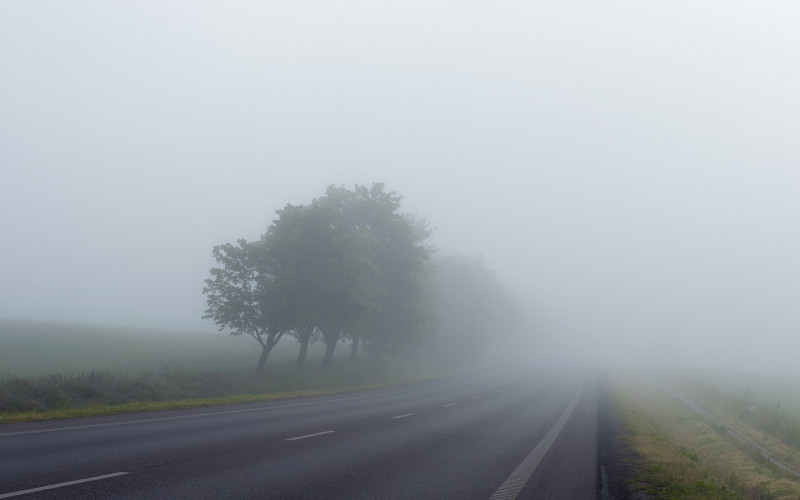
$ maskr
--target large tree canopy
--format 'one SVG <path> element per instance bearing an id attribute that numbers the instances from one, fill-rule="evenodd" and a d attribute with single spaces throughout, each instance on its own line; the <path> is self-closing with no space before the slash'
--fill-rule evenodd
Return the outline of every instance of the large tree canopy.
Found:
<path id="1" fill-rule="evenodd" d="M 279 217 L 262 238 L 264 254 L 273 277 L 276 296 L 271 298 L 284 318 L 284 328 L 297 338 L 302 346 L 297 365 L 303 364 L 308 344 L 316 332 L 328 337 L 334 332 L 354 331 L 358 328 L 367 306 L 373 269 L 371 250 L 362 234 L 336 224 L 337 216 L 316 202 L 306 206 L 288 206 L 278 212 Z"/>
<path id="2" fill-rule="evenodd" d="M 368 275 L 370 292 L 366 309 L 357 328 L 346 333 L 350 337 L 353 356 L 361 341 L 370 351 L 397 353 L 422 340 L 430 324 L 430 309 L 424 297 L 423 280 L 424 265 L 431 255 L 431 248 L 423 244 L 430 234 L 426 221 L 400 211 L 402 197 L 393 192 L 386 192 L 383 184 L 374 184 L 370 187 L 356 186 L 352 191 L 342 187 L 331 186 L 322 198 L 314 201 L 336 217 L 333 223 L 351 233 L 359 235 L 360 241 L 370 249 L 372 268 Z"/>
<path id="3" fill-rule="evenodd" d="M 337 344 L 344 339 L 351 339 L 354 355 L 360 342 L 373 351 L 397 352 L 422 339 L 429 317 L 421 286 L 424 266 L 431 250 L 422 243 L 430 234 L 424 221 L 400 212 L 401 197 L 393 192 L 386 192 L 383 183 L 368 187 L 356 185 L 353 190 L 331 185 L 323 196 L 306 205 L 285 205 L 258 243 L 239 240 L 237 245 L 226 244 L 214 248 L 214 255 L 220 267 L 213 268 L 204 288 L 208 306 L 205 317 L 213 319 L 222 331 L 227 330 L 233 335 L 249 335 L 258 341 L 263 350 L 256 371 L 261 372 L 271 349 L 286 334 L 294 336 L 302 346 L 297 365 L 303 364 L 308 343 L 319 335 L 327 343 L 323 364 L 329 364 Z"/>

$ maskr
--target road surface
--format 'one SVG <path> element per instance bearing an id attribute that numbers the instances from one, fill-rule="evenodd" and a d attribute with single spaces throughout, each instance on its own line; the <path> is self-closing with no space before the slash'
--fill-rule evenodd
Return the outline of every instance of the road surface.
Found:
<path id="1" fill-rule="evenodd" d="M 597 446 L 597 389 L 595 381 L 579 376 L 543 372 L 524 375 L 476 373 L 393 388 L 254 404 L 0 426 L 0 498 L 137 498 L 364 498 L 452 499 L 525 498 L 596 498 L 598 489 Z"/>

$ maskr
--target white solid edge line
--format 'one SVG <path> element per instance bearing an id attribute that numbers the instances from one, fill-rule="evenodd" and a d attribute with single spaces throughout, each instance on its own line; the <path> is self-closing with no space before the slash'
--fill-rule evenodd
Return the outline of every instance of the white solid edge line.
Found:
<path id="1" fill-rule="evenodd" d="M 73 485 L 105 479 L 125 475 L 129 472 L 117 472 L 114 473 L 66 482 L 41 487 L 1 494 L 0 495 L 0 499 L 8 498 L 49 490 Z"/>
<path id="2" fill-rule="evenodd" d="M 446 403 L 448 404 L 441 405 L 441 408 L 451 407 L 457 404 L 454 402 L 450 402 L 452 403 Z"/>
<path id="3" fill-rule="evenodd" d="M 406 414 L 400 415 L 392 417 L 390 418 L 394 419 L 397 419 L 412 416 L 416 414 L 414 413 L 408 413 Z"/>
<path id="4" fill-rule="evenodd" d="M 520 464 L 489 499 L 492 500 L 506 500 L 515 499 L 521 490 L 554 442 L 562 430 L 575 408 L 584 387 L 584 383 L 582 383 L 568 406 L 553 426 L 526 458 Z"/>
<path id="5" fill-rule="evenodd" d="M 325 431 L 306 435 L 289 438 L 286 439 L 286 441 L 292 441 L 304 439 L 318 436 L 328 434 L 336 432 L 332 430 L 327 430 L 329 431 Z"/>

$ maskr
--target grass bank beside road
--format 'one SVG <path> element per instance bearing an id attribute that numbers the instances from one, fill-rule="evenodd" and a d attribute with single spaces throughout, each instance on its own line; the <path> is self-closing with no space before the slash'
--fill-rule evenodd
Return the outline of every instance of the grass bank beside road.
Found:
<path id="1" fill-rule="evenodd" d="M 748 374 L 730 371 L 722 372 L 697 371 L 674 379 L 675 388 L 694 400 L 702 400 L 707 408 L 749 439 L 769 449 L 778 457 L 791 462 L 800 462 L 800 376 L 784 374 Z"/>
<path id="2" fill-rule="evenodd" d="M 0 424 L 7 423 L 185 408 L 237 404 L 361 390 L 410 383 L 428 378 L 395 362 L 377 363 L 373 360 L 366 360 L 356 364 L 328 369 L 315 368 L 301 371 L 289 366 L 272 370 L 258 377 L 249 372 L 218 373 L 214 372 L 189 373 L 179 372 L 146 373 L 136 376 L 123 376 L 100 372 L 71 375 L 54 375 L 30 379 L 8 378 L 0 379 Z"/>
<path id="3" fill-rule="evenodd" d="M 377 357 L 361 354 L 352 363 L 348 359 L 347 346 L 341 346 L 330 368 L 321 368 L 322 347 L 311 347 L 303 369 L 294 367 L 297 345 L 289 339 L 273 351 L 263 374 L 255 376 L 253 372 L 260 350 L 252 339 L 230 338 L 222 334 L 169 332 L 25 322 L 0 322 L 0 423 L 4 423 L 243 403 L 359 390 L 408 383 L 446 374 L 433 368 L 428 359 L 405 359 L 389 356 Z"/>
<path id="4" fill-rule="evenodd" d="M 630 491 L 645 498 L 722 499 L 800 499 L 800 481 L 783 474 L 741 443 L 732 438 L 725 428 L 711 422 L 661 389 L 659 383 L 676 384 L 678 379 L 667 377 L 657 383 L 638 376 L 616 374 L 607 380 L 613 406 L 623 423 L 624 432 L 620 439 L 638 455 L 628 486 Z M 760 439 L 759 445 L 772 447 L 789 464 L 796 467 L 798 454 L 785 444 L 757 436 L 759 431 L 727 412 L 722 418 L 739 432 Z M 718 410 L 706 386 L 682 378 L 678 390 L 690 392 L 689 397 L 715 415 Z"/>

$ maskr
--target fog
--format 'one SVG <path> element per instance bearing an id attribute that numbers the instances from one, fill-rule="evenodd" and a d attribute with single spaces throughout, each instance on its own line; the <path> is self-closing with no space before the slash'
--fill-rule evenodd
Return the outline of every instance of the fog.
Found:
<path id="1" fill-rule="evenodd" d="M 797 137 L 800 126 L 800 6 L 792 1 L 457 2 L 453 1 L 132 2 L 7 0 L 0 5 L 0 317 L 210 331 L 201 290 L 213 262 L 211 247 L 241 238 L 257 239 L 285 203 L 307 203 L 330 185 L 381 182 L 404 196 L 404 209 L 429 220 L 439 254 L 479 255 L 500 280 L 525 298 L 537 323 L 524 350 L 567 349 L 577 357 L 644 364 L 652 361 L 794 370 L 800 350 L 800 148 Z"/>

